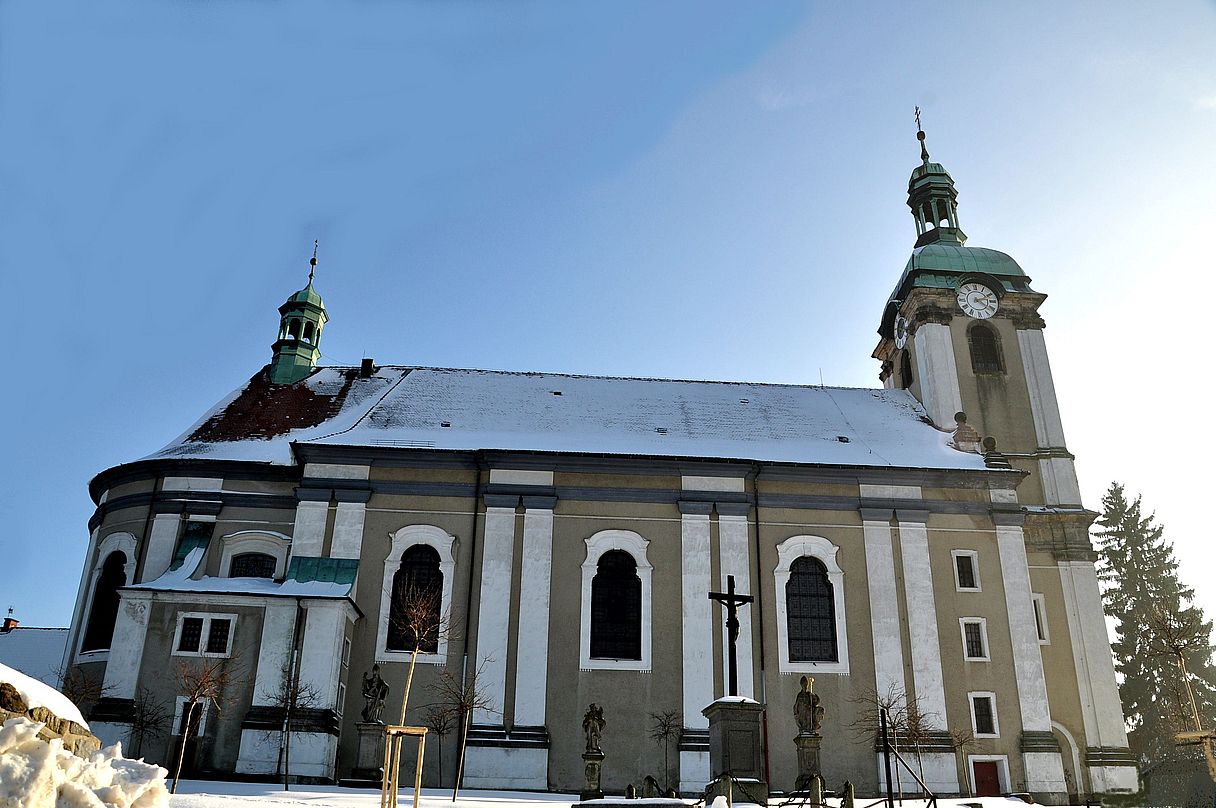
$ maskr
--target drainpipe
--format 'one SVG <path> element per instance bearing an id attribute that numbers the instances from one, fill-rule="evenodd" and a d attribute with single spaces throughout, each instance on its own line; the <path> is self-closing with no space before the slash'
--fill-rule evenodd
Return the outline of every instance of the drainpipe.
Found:
<path id="1" fill-rule="evenodd" d="M 755 623 L 758 627 L 760 658 L 760 684 L 758 700 L 767 706 L 762 713 L 763 755 L 766 782 L 771 784 L 770 767 L 770 749 L 768 731 L 766 665 L 764 625 L 765 627 L 763 601 L 764 580 L 761 564 L 761 551 L 760 534 L 761 514 L 758 490 L 758 477 L 761 469 L 758 463 L 752 463 L 751 479 L 752 496 L 755 502 L 754 554 L 757 573 L 757 586 L 754 594 Z"/>

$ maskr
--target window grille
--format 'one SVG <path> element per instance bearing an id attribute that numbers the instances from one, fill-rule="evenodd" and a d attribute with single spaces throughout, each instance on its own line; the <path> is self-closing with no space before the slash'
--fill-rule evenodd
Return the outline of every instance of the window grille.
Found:
<path id="1" fill-rule="evenodd" d="M 997 337 L 993 329 L 986 325 L 978 324 L 970 328 L 969 337 L 970 349 L 973 371 L 978 374 L 1000 374 L 1004 372 L 1003 358 Z"/>
<path id="2" fill-rule="evenodd" d="M 233 557 L 230 564 L 229 577 L 234 578 L 248 577 L 253 578 L 273 578 L 277 565 L 276 559 L 269 554 L 252 552 L 239 554 Z"/>
<path id="3" fill-rule="evenodd" d="M 970 659 L 982 659 L 987 657 L 982 625 L 978 622 L 969 622 L 964 624 L 964 632 L 966 644 L 966 657 Z"/>
<path id="4" fill-rule="evenodd" d="M 641 656 L 641 608 L 642 588 L 634 559 L 627 551 L 611 550 L 601 556 L 591 585 L 590 656 L 594 658 L 640 660 Z"/>
<path id="5" fill-rule="evenodd" d="M 974 589 L 978 588 L 976 581 L 974 558 L 970 555 L 964 555 L 960 554 L 955 556 L 955 560 L 957 575 L 957 584 L 960 589 Z"/>
<path id="6" fill-rule="evenodd" d="M 977 735 L 996 735 L 996 729 L 992 698 L 988 696 L 974 696 L 972 700 L 975 725 L 975 731 Z"/>
<path id="7" fill-rule="evenodd" d="M 198 652 L 203 630 L 203 618 L 183 618 L 177 650 L 192 653 Z"/>
<path id="8" fill-rule="evenodd" d="M 824 564 L 816 558 L 805 556 L 794 561 L 790 568 L 790 578 L 786 585 L 788 644 L 790 661 L 838 661 L 834 594 Z"/>
<path id="9" fill-rule="evenodd" d="M 412 651 L 417 645 L 422 653 L 437 653 L 443 581 L 438 551 L 428 545 L 417 544 L 403 552 L 399 568 L 393 579 L 387 642 L 387 651 Z M 418 628 L 425 630 L 420 642 L 416 642 Z"/>
<path id="10" fill-rule="evenodd" d="M 231 625 L 229 620 L 216 620 L 210 621 L 206 651 L 209 654 L 225 654 L 228 649 L 228 644 Z"/>
<path id="11" fill-rule="evenodd" d="M 110 647 L 117 615 L 119 603 L 118 589 L 126 584 L 125 569 L 127 558 L 123 552 L 116 551 L 109 554 L 104 562 L 94 590 L 90 615 L 81 649 L 82 652 L 106 649 Z"/>

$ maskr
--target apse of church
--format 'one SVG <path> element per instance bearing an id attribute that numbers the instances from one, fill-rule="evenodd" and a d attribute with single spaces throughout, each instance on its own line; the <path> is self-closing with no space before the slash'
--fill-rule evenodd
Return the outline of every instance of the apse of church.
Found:
<path id="1" fill-rule="evenodd" d="M 916 245 L 879 318 L 880 389 L 604 377 L 383 365 L 318 367 L 328 312 L 316 286 L 314 251 L 307 285 L 282 305 L 271 360 L 181 438 L 155 453 L 101 472 L 89 486 L 96 505 L 66 661 L 105 685 L 89 723 L 103 741 L 130 740 L 135 700 L 150 697 L 180 705 L 175 669 L 219 659 L 239 671 L 223 709 L 206 709 L 189 746 L 193 771 L 225 776 L 270 776 L 281 770 L 282 684 L 287 670 L 315 693 L 292 735 L 291 775 L 325 781 L 352 776 L 367 725 L 362 682 L 375 664 L 388 689 L 386 715 L 396 717 L 413 647 L 420 647 L 407 721 L 421 724 L 444 676 L 475 681 L 484 698 L 470 720 L 464 786 L 577 792 L 583 784 L 584 716 L 590 703 L 602 709 L 603 788 L 611 794 L 649 774 L 699 794 L 711 777 L 706 706 L 727 691 L 728 665 L 721 607 L 706 595 L 734 585 L 754 599 L 739 612 L 737 679 L 740 693 L 765 704 L 763 760 L 773 789 L 792 789 L 798 768 L 793 702 L 806 676 L 825 705 L 821 766 L 831 783 L 850 779 L 862 794 L 876 792 L 884 778 L 865 715 L 876 694 L 916 705 L 925 722 L 917 747 L 927 783 L 938 795 L 1028 791 L 1045 803 L 1136 789 L 1087 530 L 1095 515 L 1083 507 L 1056 400 L 1039 308 L 1045 299 L 1010 255 L 966 244 L 953 179 L 929 154 L 921 132 L 921 160 L 908 182 Z M 441 628 L 420 637 L 403 627 L 401 610 L 409 592 L 428 592 Z M 423 782 L 450 784 L 457 767 L 456 733 L 428 749 Z M 670 710 L 683 716 L 669 774 L 661 771 L 651 716 Z M 180 738 L 145 739 L 141 754 L 163 762 Z"/>

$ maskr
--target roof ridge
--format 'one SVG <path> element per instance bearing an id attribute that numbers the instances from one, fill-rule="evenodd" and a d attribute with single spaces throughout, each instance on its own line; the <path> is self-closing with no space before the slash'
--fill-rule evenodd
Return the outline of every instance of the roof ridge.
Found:
<path id="1" fill-rule="evenodd" d="M 377 369 L 450 372 L 481 373 L 514 376 L 526 376 L 635 381 L 748 386 L 805 389 L 850 390 L 874 392 L 889 392 L 888 388 L 874 387 L 858 387 L 842 385 L 802 384 L 775 382 L 677 378 L 650 376 L 620 376 L 604 374 L 586 374 L 550 371 L 519 371 L 483 368 L 472 368 L 386 364 L 378 364 Z M 318 370 L 341 370 L 358 369 L 358 366 L 335 365 L 318 366 Z"/>

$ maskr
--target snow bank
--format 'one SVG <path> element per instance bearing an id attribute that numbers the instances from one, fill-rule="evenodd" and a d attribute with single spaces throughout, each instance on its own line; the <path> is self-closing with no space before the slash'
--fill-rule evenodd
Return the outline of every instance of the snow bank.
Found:
<path id="1" fill-rule="evenodd" d="M 74 722 L 88 730 L 88 726 L 75 704 L 57 690 L 38 680 L 0 663 L 0 682 L 8 682 L 20 693 L 27 703 L 29 708 L 43 707 L 59 718 Z"/>
<path id="2" fill-rule="evenodd" d="M 118 743 L 84 759 L 67 752 L 58 738 L 47 742 L 37 738 L 42 725 L 18 716 L 9 720 L 0 727 L 0 808 L 166 808 L 169 804 L 164 779 L 167 773 L 162 767 L 123 758 Z"/>

